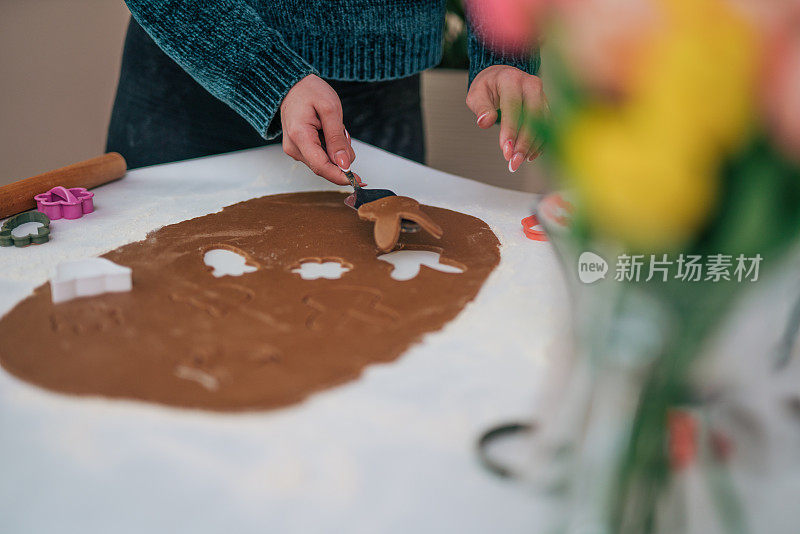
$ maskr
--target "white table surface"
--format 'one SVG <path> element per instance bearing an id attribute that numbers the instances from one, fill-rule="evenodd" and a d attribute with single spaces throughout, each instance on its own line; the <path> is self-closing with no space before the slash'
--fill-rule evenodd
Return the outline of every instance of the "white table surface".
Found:
<path id="1" fill-rule="evenodd" d="M 454 209 L 485 219 L 502 241 L 502 261 L 472 304 L 442 331 L 430 334 L 393 363 L 370 366 L 359 380 L 313 395 L 309 400 L 288 409 L 233 415 L 176 409 L 136 402 L 64 396 L 33 387 L 0 370 L 0 532 L 7 533 L 338 532 L 370 533 L 419 532 L 536 532 L 540 521 L 527 488 L 487 473 L 475 459 L 475 438 L 490 425 L 531 416 L 545 365 L 565 327 L 566 299 L 556 257 L 548 244 L 525 239 L 519 221 L 532 212 L 537 196 L 492 187 L 420 166 L 358 142 L 355 169 L 372 187 L 389 188 L 428 204 Z M 23 249 L 0 249 L 0 314 L 4 314 L 45 280 L 58 261 L 96 255 L 143 237 L 161 226 L 213 212 L 235 202 L 274 193 L 336 189 L 272 147 L 130 171 L 124 179 L 95 190 L 96 212 L 76 221 L 54 221 L 51 243 Z"/>

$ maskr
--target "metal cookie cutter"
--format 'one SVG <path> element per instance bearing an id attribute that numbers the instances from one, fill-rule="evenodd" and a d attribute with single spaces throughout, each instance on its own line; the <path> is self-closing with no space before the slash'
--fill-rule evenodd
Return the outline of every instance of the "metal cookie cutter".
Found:
<path id="1" fill-rule="evenodd" d="M 90 192 L 85 188 L 78 187 L 68 189 L 61 186 L 57 186 L 44 193 L 34 196 L 38 210 L 46 215 L 52 220 L 57 220 L 62 218 L 69 219 L 78 219 L 84 215 L 94 211 L 93 200 L 94 193 Z"/>
<path id="2" fill-rule="evenodd" d="M 348 206 L 356 210 L 362 205 L 389 196 L 398 196 L 393 191 L 385 189 L 366 189 L 361 187 L 358 183 L 354 175 L 351 171 L 346 171 L 345 174 L 354 190 L 354 193 L 350 195 L 345 199 L 344 203 Z M 420 226 L 416 223 L 406 219 L 402 219 L 401 224 L 401 231 L 405 233 L 416 233 L 420 231 Z"/>
<path id="3" fill-rule="evenodd" d="M 33 244 L 42 244 L 49 241 L 50 233 L 50 220 L 46 214 L 35 211 L 31 211 L 23 213 L 11 218 L 4 223 L 0 229 L 0 247 L 24 247 Z M 23 236 L 13 236 L 13 230 L 23 224 L 31 222 L 36 222 L 42 224 L 35 233 L 29 233 Z"/>

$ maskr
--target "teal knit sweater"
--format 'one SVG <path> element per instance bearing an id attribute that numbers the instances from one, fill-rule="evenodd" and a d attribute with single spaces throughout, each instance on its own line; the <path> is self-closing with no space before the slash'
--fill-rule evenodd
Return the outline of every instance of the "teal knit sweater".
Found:
<path id="1" fill-rule="evenodd" d="M 285 95 L 294 84 L 310 73 L 336 80 L 371 81 L 395 79 L 409 76 L 436 65 L 441 60 L 445 0 L 125 0 L 132 15 L 164 51 L 213 95 L 230 106 L 268 139 L 280 134 L 280 121 L 272 122 Z M 531 73 L 538 70 L 538 56 L 518 57 L 489 49 L 470 31 L 469 43 L 470 82 L 479 71 L 493 64 L 511 65 Z"/>

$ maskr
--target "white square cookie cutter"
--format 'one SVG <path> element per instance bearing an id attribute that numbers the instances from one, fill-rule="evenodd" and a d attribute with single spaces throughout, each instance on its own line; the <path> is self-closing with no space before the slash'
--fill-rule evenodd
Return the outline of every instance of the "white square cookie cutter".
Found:
<path id="1" fill-rule="evenodd" d="M 132 290 L 132 269 L 115 263 L 105 258 L 87 258 L 78 260 L 63 262 L 57 266 L 50 281 L 52 303 L 64 302 L 79 297 L 94 296 L 111 292 L 126 292 Z"/>

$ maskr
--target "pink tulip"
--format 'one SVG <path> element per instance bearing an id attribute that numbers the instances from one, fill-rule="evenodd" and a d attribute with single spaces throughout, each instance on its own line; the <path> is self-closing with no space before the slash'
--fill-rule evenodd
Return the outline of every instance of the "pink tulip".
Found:
<path id="1" fill-rule="evenodd" d="M 509 52 L 517 54 L 523 54 L 529 52 L 536 43 L 542 18 L 549 5 L 555 3 L 555 0 L 465 0 L 466 8 L 472 25 L 476 32 L 489 47 L 499 52 Z"/>
<path id="2" fill-rule="evenodd" d="M 790 156 L 800 162 L 800 0 L 729 0 L 741 10 L 753 23 L 762 38 L 764 55 L 761 92 L 762 106 L 768 129 L 780 147 Z"/>
<path id="3" fill-rule="evenodd" d="M 599 92 L 614 95 L 624 93 L 630 85 L 632 73 L 642 43 L 653 29 L 658 17 L 652 1 L 610 0 L 564 0 L 559 9 L 560 25 L 563 31 L 559 35 L 559 45 L 573 72 L 586 87 Z"/>
<path id="4" fill-rule="evenodd" d="M 759 27 L 767 31 L 786 23 L 787 19 L 797 14 L 800 7 L 800 1 L 796 0 L 728 0 L 729 3 L 739 8 L 739 10 Z"/>
<path id="5" fill-rule="evenodd" d="M 766 51 L 766 61 L 762 96 L 768 127 L 783 150 L 795 160 L 800 161 L 800 19 L 793 25 L 784 25 L 781 31 L 774 33 Z"/>

